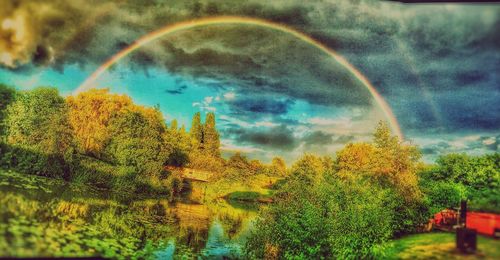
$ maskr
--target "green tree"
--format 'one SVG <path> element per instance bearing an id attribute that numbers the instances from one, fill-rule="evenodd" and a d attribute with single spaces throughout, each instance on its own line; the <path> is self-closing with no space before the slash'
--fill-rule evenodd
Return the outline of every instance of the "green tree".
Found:
<path id="1" fill-rule="evenodd" d="M 467 197 L 470 201 L 470 207 L 479 210 L 498 212 L 500 207 L 500 153 L 493 153 L 475 157 L 464 154 L 450 154 L 439 157 L 435 166 L 426 171 L 421 174 L 423 180 L 421 184 L 425 189 L 428 183 L 439 182 L 450 183 L 450 185 L 460 184 L 465 187 Z M 436 200 L 435 195 L 431 190 L 427 188 L 427 195 L 432 199 Z"/>
<path id="2" fill-rule="evenodd" d="M 189 135 L 186 131 L 184 125 L 178 130 L 178 125 L 176 120 L 173 120 L 170 125 L 170 127 L 166 133 L 165 138 L 166 145 L 173 151 L 169 156 L 166 163 L 167 165 L 176 166 L 180 167 L 186 165 L 189 161 L 189 153 L 191 144 Z"/>
<path id="3" fill-rule="evenodd" d="M 395 235 L 399 235 L 414 232 L 419 225 L 426 222 L 429 214 L 422 196 L 419 185 L 419 179 L 417 174 L 423 166 L 420 160 L 420 154 L 417 147 L 404 143 L 390 133 L 389 127 L 383 123 L 379 123 L 375 131 L 373 143 L 359 143 L 349 144 L 337 153 L 336 165 L 337 171 L 337 176 L 343 179 L 366 179 L 374 185 L 378 185 L 390 191 L 386 199 L 386 206 L 392 209 L 394 213 L 392 224 Z"/>
<path id="4" fill-rule="evenodd" d="M 4 155 L 4 163 L 16 168 L 24 172 L 47 176 L 62 176 L 68 173 L 64 165 L 64 154 L 72 145 L 71 129 L 68 120 L 68 108 L 64 100 L 55 88 L 42 87 L 29 91 L 24 91 L 17 94 L 15 100 L 7 109 L 5 121 L 6 142 L 14 149 Z"/>
<path id="5" fill-rule="evenodd" d="M 460 203 L 461 200 L 466 198 L 467 194 L 465 186 L 459 183 L 455 183 L 443 181 L 424 181 L 421 185 L 422 190 L 428 202 L 430 214 L 434 214 L 444 209 L 457 207 Z"/>
<path id="6" fill-rule="evenodd" d="M 219 134 L 216 128 L 215 115 L 215 114 L 211 112 L 206 115 L 205 123 L 203 127 L 203 139 L 204 149 L 207 154 L 214 157 L 220 157 L 220 143 Z"/>
<path id="7" fill-rule="evenodd" d="M 270 168 L 270 171 L 271 175 L 278 176 L 285 176 L 287 172 L 287 167 L 284 159 L 280 157 L 274 157 L 272 160 Z"/>
<path id="8" fill-rule="evenodd" d="M 14 89 L 7 86 L 3 84 L 0 84 L 0 141 L 2 141 L 3 137 L 5 134 L 4 125 L 4 121 L 6 114 L 6 109 L 8 105 L 14 101 L 15 93 L 16 93 Z"/>
<path id="9" fill-rule="evenodd" d="M 164 163 L 172 151 L 168 149 L 163 138 L 167 130 L 159 110 L 135 106 L 123 112 L 111 120 L 110 125 L 110 140 L 106 147 L 106 156 L 111 159 L 113 163 L 123 166 L 132 167 L 137 174 L 154 178 L 159 177 L 161 171 Z"/>
<path id="10" fill-rule="evenodd" d="M 291 178 L 297 178 L 306 183 L 313 184 L 311 183 L 320 182 L 323 177 L 323 173 L 326 171 L 325 166 L 321 158 L 312 154 L 305 154 L 300 158 L 292 165 L 291 169 L 292 173 Z"/>
<path id="11" fill-rule="evenodd" d="M 377 148 L 388 149 L 393 149 L 398 146 L 399 140 L 400 139 L 396 136 L 391 136 L 391 131 L 389 127 L 385 122 L 381 121 L 380 121 L 377 126 L 375 131 L 373 135 L 374 137 L 374 141 L 375 145 Z"/>
<path id="12" fill-rule="evenodd" d="M 201 123 L 201 116 L 200 112 L 198 112 L 194 114 L 190 131 L 191 140 L 192 142 L 192 146 L 193 150 L 199 150 L 203 149 L 203 127 Z"/>
<path id="13" fill-rule="evenodd" d="M 408 201 L 420 200 L 420 191 L 418 185 L 418 178 L 417 174 L 422 168 L 422 164 L 420 161 L 421 155 L 417 147 L 412 145 L 406 144 L 398 140 L 397 136 L 391 136 L 389 127 L 384 123 L 380 122 L 375 131 L 373 143 L 361 143 L 349 144 L 337 153 L 336 166 L 340 176 L 346 177 L 345 173 L 368 177 L 385 187 L 394 188 Z"/>
<path id="14" fill-rule="evenodd" d="M 249 258 L 264 259 L 328 259 L 371 258 L 379 256 L 378 246 L 389 239 L 392 234 L 391 223 L 392 213 L 391 209 L 385 206 L 386 191 L 365 181 L 357 180 L 345 182 L 327 175 L 323 176 L 323 182 L 310 183 L 307 179 L 291 178 L 306 172 L 322 175 L 327 172 L 315 172 L 315 168 L 304 171 L 304 162 L 314 162 L 319 170 L 319 165 L 313 157 L 307 156 L 301 160 L 301 166 L 297 168 L 292 167 L 292 173 L 282 188 L 276 192 L 273 203 L 262 211 L 256 222 L 256 227 L 249 237 L 245 248 Z"/>

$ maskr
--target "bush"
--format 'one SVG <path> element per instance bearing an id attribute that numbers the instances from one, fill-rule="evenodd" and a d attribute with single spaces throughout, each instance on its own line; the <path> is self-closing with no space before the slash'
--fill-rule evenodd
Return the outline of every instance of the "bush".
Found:
<path id="1" fill-rule="evenodd" d="M 386 198 L 384 206 L 388 208 L 393 212 L 391 224 L 392 234 L 393 237 L 398 237 L 409 234 L 420 232 L 422 227 L 427 223 L 430 217 L 428 206 L 423 199 L 406 201 L 402 195 L 392 190 L 391 191 Z"/>
<path id="2" fill-rule="evenodd" d="M 246 252 L 250 258 L 264 258 L 268 257 L 309 259 L 326 258 L 367 258 L 377 255 L 377 247 L 392 236 L 391 223 L 393 212 L 391 208 L 385 206 L 384 199 L 390 191 L 360 182 L 345 183 L 338 180 L 323 181 L 312 187 L 305 188 L 302 181 L 293 180 L 285 184 L 285 188 L 278 192 L 273 203 L 265 210 L 257 221 L 255 230 L 250 236 L 246 245 Z"/>
<path id="3" fill-rule="evenodd" d="M 443 181 L 422 181 L 421 187 L 426 197 L 427 202 L 429 206 L 430 215 L 434 215 L 444 209 L 449 208 L 457 207 L 460 203 L 461 200 L 466 198 L 467 194 L 465 186 L 459 183 L 454 183 Z"/>
<path id="4" fill-rule="evenodd" d="M 469 156 L 465 154 L 451 154 L 442 156 L 437 160 L 437 164 L 431 168 L 421 173 L 421 178 L 423 179 L 420 183 L 424 192 L 431 204 L 431 211 L 435 212 L 437 210 L 452 206 L 458 206 L 459 199 L 466 198 L 470 201 L 470 208 L 478 211 L 499 212 L 500 204 L 500 165 L 500 153 L 494 153 L 476 157 Z"/>
<path id="5" fill-rule="evenodd" d="M 18 92 L 6 107 L 3 101 L 1 114 L 5 118 L 2 123 L 5 136 L 3 139 L 6 144 L 2 152 L 2 162 L 4 167 L 8 167 L 24 173 L 34 174 L 42 176 L 55 177 L 67 177 L 68 171 L 64 161 L 64 153 L 71 145 L 71 137 L 69 125 L 67 118 L 67 107 L 64 100 L 55 88 L 37 88 L 30 91 Z"/>
<path id="6" fill-rule="evenodd" d="M 114 178 L 116 174 L 117 168 L 112 165 L 96 159 L 89 157 L 83 156 L 79 156 L 78 160 L 73 168 L 75 170 L 71 174 L 70 180 L 74 182 L 89 185 L 97 188 L 104 189 L 111 189 L 113 186 Z"/>
<path id="7" fill-rule="evenodd" d="M 59 154 L 45 154 L 34 152 L 24 148 L 3 144 L 0 150 L 0 167 L 11 169 L 22 173 L 48 177 L 66 177 L 69 173 L 69 169 L 65 163 L 63 156 Z"/>

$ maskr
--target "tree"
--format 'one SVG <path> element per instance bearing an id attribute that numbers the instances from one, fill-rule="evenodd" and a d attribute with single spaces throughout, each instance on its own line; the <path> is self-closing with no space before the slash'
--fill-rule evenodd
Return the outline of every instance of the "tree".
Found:
<path id="1" fill-rule="evenodd" d="M 176 166 L 178 167 L 186 165 L 189 161 L 189 153 L 191 144 L 189 135 L 186 131 L 184 125 L 178 130 L 178 125 L 176 120 L 172 120 L 170 127 L 167 131 L 164 138 L 166 143 L 167 147 L 169 147 L 172 152 L 169 156 L 166 162 L 166 165 Z"/>
<path id="2" fill-rule="evenodd" d="M 338 174 L 342 177 L 354 177 L 348 175 L 354 173 L 359 175 L 366 174 L 370 174 L 376 171 L 378 166 L 378 162 L 376 159 L 377 149 L 372 144 L 368 143 L 351 143 L 346 145 L 343 149 L 337 152 L 337 159 L 336 164 L 338 168 Z"/>
<path id="3" fill-rule="evenodd" d="M 287 167 L 285 162 L 283 158 L 279 157 L 274 157 L 272 160 L 270 170 L 271 174 L 275 176 L 285 176 L 287 172 Z"/>
<path id="4" fill-rule="evenodd" d="M 242 155 L 240 152 L 236 152 L 229 158 L 228 163 L 227 163 L 229 167 L 244 171 L 246 172 L 249 168 L 250 166 L 247 157 Z"/>
<path id="5" fill-rule="evenodd" d="M 211 112 L 207 114 L 203 128 L 203 139 L 204 149 L 208 155 L 215 157 L 220 157 L 220 142 L 219 135 L 216 128 L 215 115 L 215 114 Z"/>
<path id="6" fill-rule="evenodd" d="M 174 131 L 178 131 L 178 123 L 176 119 L 173 119 L 171 122 L 170 126 L 170 130 L 176 132 Z"/>
<path id="7" fill-rule="evenodd" d="M 323 162 L 321 158 L 316 156 L 312 154 L 305 154 L 295 162 L 292 166 L 291 170 L 292 174 L 291 175 L 292 178 L 297 178 L 307 183 L 311 184 L 317 182 L 321 180 L 323 176 L 323 172 L 326 170 Z"/>
<path id="8" fill-rule="evenodd" d="M 190 131 L 190 134 L 192 142 L 192 146 L 193 150 L 199 150 L 203 149 L 203 128 L 201 122 L 201 116 L 200 112 L 198 112 L 194 114 Z"/>
<path id="9" fill-rule="evenodd" d="M 373 135 L 374 137 L 374 143 L 377 148 L 386 149 L 394 149 L 397 145 L 398 147 L 399 139 L 397 136 L 392 136 L 391 133 L 389 126 L 384 122 L 380 121 L 377 126 L 375 131 Z"/>
<path id="10" fill-rule="evenodd" d="M 344 172 L 357 175 L 367 176 L 381 184 L 387 187 L 396 188 L 400 194 L 407 200 L 420 200 L 420 192 L 418 186 L 418 180 L 417 173 L 422 167 L 420 160 L 421 156 L 416 146 L 401 143 L 396 136 L 391 136 L 390 131 L 387 125 L 381 122 L 377 127 L 374 136 L 374 143 L 363 143 L 349 144 L 337 153 L 337 159 L 336 163 L 339 174 L 345 176 Z"/>
<path id="11" fill-rule="evenodd" d="M 391 223 L 393 211 L 384 205 L 385 191 L 381 188 L 359 180 L 346 182 L 324 176 L 324 181 L 314 183 L 304 182 L 304 179 L 291 178 L 287 179 L 287 183 L 274 195 L 274 202 L 262 210 L 256 221 L 254 230 L 249 236 L 245 249 L 250 259 L 327 259 L 374 258 L 379 257 L 376 247 L 389 239 L 392 234 Z M 300 162 L 315 161 L 313 157 L 309 156 Z"/>
<path id="12" fill-rule="evenodd" d="M 17 94 L 14 102 L 7 107 L 5 121 L 6 141 L 13 149 L 3 157 L 11 167 L 17 168 L 21 171 L 47 176 L 62 176 L 67 173 L 64 167 L 63 155 L 70 147 L 72 143 L 71 129 L 68 120 L 68 109 L 64 100 L 55 88 L 42 87 L 29 91 L 24 91 Z"/>
<path id="13" fill-rule="evenodd" d="M 105 150 L 106 157 L 111 159 L 113 163 L 123 166 L 132 167 L 137 174 L 152 177 L 158 177 L 163 167 L 164 162 L 171 152 L 165 144 L 164 135 L 167 130 L 162 118 L 161 114 L 158 110 L 134 105 L 121 112 L 111 120 L 109 130 L 110 138 Z"/>
<path id="14" fill-rule="evenodd" d="M 104 149 L 104 145 L 109 141 L 110 133 L 108 127 L 112 119 L 128 108 L 132 106 L 132 101 L 127 95 L 122 95 L 110 94 L 108 89 L 92 89 L 88 91 L 81 93 L 77 96 L 68 96 L 67 101 L 70 108 L 69 115 L 69 121 L 73 129 L 73 133 L 77 147 L 80 153 L 100 158 Z"/>
<path id="15" fill-rule="evenodd" d="M 336 165 L 338 176 L 345 179 L 365 179 L 376 185 L 380 186 L 391 191 L 387 198 L 387 207 L 391 207 L 394 210 L 393 227 L 395 234 L 399 234 L 408 233 L 414 231 L 417 226 L 427 220 L 428 212 L 425 207 L 419 185 L 419 180 L 417 174 L 423 166 L 420 160 L 420 153 L 416 147 L 399 141 L 397 137 L 391 135 L 388 126 L 383 123 L 379 123 L 374 134 L 374 143 L 363 143 L 349 144 L 337 153 Z"/>
<path id="16" fill-rule="evenodd" d="M 0 141 L 2 141 L 2 137 L 5 135 L 4 125 L 4 121 L 6 114 L 6 110 L 9 104 L 10 104 L 14 101 L 15 93 L 16 93 L 14 89 L 7 86 L 3 84 L 0 84 Z"/>
<path id="17" fill-rule="evenodd" d="M 433 201 L 440 200 L 434 192 L 429 187 L 429 183 L 444 182 L 451 186 L 462 185 L 465 189 L 466 198 L 470 200 L 470 207 L 478 210 L 498 212 L 500 207 L 500 153 L 493 153 L 475 157 L 464 154 L 449 154 L 438 158 L 435 166 L 426 171 L 421 174 L 422 178 L 421 185 L 425 190 L 428 197 Z"/>

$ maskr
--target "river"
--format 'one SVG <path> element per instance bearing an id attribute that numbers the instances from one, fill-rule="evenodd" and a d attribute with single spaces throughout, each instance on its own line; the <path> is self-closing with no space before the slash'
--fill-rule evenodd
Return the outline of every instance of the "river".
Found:
<path id="1" fill-rule="evenodd" d="M 240 258 L 247 237 L 252 229 L 258 211 L 255 205 L 236 204 L 220 199 L 203 203 L 186 200 L 182 202 L 173 202 L 160 198 L 150 198 L 132 199 L 116 194 L 94 190 L 82 185 L 76 185 L 57 180 L 47 178 L 0 171 L 0 250 L 2 256 L 101 256 L 114 258 L 183 259 L 205 259 Z"/>

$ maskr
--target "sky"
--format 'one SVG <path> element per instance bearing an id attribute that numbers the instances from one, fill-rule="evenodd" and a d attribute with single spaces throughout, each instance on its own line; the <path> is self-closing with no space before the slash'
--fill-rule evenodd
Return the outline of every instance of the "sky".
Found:
<path id="1" fill-rule="evenodd" d="M 279 1 L 191 1 L 119 0 L 115 1 L 61 0 L 3 0 L 0 12 L 0 82 L 23 90 L 41 86 L 55 86 L 65 96 L 69 95 L 104 62 L 142 36 L 166 26 L 188 20 L 229 15 L 257 18 L 287 26 L 311 37 L 342 56 L 370 81 L 391 108 L 407 141 L 420 146 L 426 162 L 432 162 L 439 155 L 454 152 L 464 152 L 475 155 L 499 151 L 500 131 L 500 4 L 405 4 L 383 1 Z M 292 35 L 256 25 L 226 24 L 197 27 L 166 35 L 141 47 L 115 64 L 92 84 L 94 88 L 109 88 L 112 92 L 127 94 L 137 103 L 149 106 L 159 105 L 167 123 L 175 119 L 189 128 L 192 115 L 196 112 L 215 112 L 224 154 L 240 151 L 251 157 L 268 161 L 277 154 L 291 161 L 305 152 L 332 155 L 349 142 L 369 141 L 377 123 L 388 118 L 364 85 L 340 63 L 317 48 Z"/>

